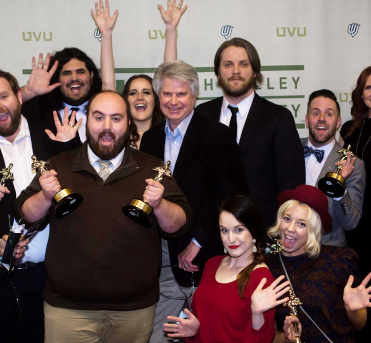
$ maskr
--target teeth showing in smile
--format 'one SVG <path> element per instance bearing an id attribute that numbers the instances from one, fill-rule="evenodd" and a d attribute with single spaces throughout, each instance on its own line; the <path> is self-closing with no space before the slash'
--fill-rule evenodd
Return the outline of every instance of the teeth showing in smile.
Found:
<path id="1" fill-rule="evenodd" d="M 323 126 L 319 126 L 315 129 L 320 130 L 327 130 L 327 128 Z"/>
<path id="2" fill-rule="evenodd" d="M 286 239 L 291 240 L 289 241 L 297 240 L 295 238 L 287 235 L 285 235 Z"/>
<path id="3" fill-rule="evenodd" d="M 146 109 L 147 106 L 143 104 L 139 104 L 134 107 L 138 110 L 139 109 Z"/>

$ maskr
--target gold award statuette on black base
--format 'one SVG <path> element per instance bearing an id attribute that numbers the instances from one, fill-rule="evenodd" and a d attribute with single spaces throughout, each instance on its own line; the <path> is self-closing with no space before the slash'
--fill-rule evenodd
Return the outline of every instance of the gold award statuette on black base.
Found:
<path id="1" fill-rule="evenodd" d="M 0 186 L 1 184 L 4 188 L 6 186 L 6 182 L 9 180 L 14 180 L 14 178 L 13 174 L 10 170 L 12 169 L 13 165 L 11 162 L 7 168 L 5 168 L 5 167 L 0 170 L 0 174 L 2 175 L 0 182 Z"/>
<path id="2" fill-rule="evenodd" d="M 296 307 L 302 305 L 302 303 L 299 298 L 295 296 L 292 290 L 290 288 L 289 292 L 290 296 L 290 300 L 283 304 L 284 307 L 288 307 L 290 310 L 290 316 L 294 316 L 297 317 L 298 315 Z M 296 343 L 300 343 L 302 342 L 299 336 L 299 332 L 298 323 L 296 322 L 291 323 L 293 324 L 294 332 L 295 336 L 292 342 Z"/>
<path id="3" fill-rule="evenodd" d="M 318 188 L 328 196 L 331 197 L 342 197 L 345 192 L 345 179 L 340 173 L 342 169 L 342 166 L 338 166 L 336 172 L 330 172 L 326 173 L 325 177 L 319 180 L 318 184 Z M 347 160 L 347 156 L 349 151 L 352 157 L 356 156 L 350 151 L 351 146 L 349 144 L 347 148 L 342 149 L 337 152 L 339 153 L 343 153 L 343 157 L 339 161 Z"/>
<path id="4" fill-rule="evenodd" d="M 52 205 L 54 209 L 55 217 L 59 219 L 64 217 L 71 213 L 80 206 L 83 200 L 83 196 L 77 193 L 74 193 L 71 188 L 65 188 L 58 191 L 54 196 L 52 200 Z M 49 170 L 46 166 L 47 162 L 41 160 L 37 160 L 36 155 L 31 156 L 32 162 L 31 166 L 32 170 L 38 170 L 42 174 Z"/>
<path id="5" fill-rule="evenodd" d="M 130 204 L 123 207 L 122 210 L 123 213 L 132 220 L 141 225 L 147 228 L 151 228 L 151 217 L 153 213 L 153 208 L 148 204 L 147 200 L 133 199 Z M 170 168 L 171 161 L 167 161 L 165 165 L 154 168 L 153 170 L 158 172 L 157 176 L 153 179 L 161 183 L 162 183 L 164 176 L 171 178 L 172 174 Z"/>

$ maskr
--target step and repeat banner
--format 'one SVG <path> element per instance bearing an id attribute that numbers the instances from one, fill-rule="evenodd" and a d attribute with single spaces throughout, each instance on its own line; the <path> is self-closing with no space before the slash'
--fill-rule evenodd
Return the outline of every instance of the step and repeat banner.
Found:
<path id="1" fill-rule="evenodd" d="M 178 58 L 194 66 L 199 73 L 200 89 L 198 104 L 221 95 L 213 69 L 213 61 L 216 50 L 226 39 L 241 37 L 251 42 L 259 52 L 264 76 L 264 82 L 258 94 L 289 109 L 294 117 L 300 136 L 307 136 L 304 120 L 308 96 L 312 91 L 322 88 L 328 88 L 338 96 L 344 122 L 350 119 L 350 96 L 360 72 L 371 63 L 371 46 L 370 42 L 371 24 L 371 0 L 363 0 L 183 0 L 188 7 L 178 27 Z M 92 0 L 0 0 L 1 8 L 0 20 L 1 40 L 0 68 L 15 75 L 21 85 L 26 84 L 30 73 L 32 56 L 62 49 L 66 47 L 78 47 L 89 55 L 100 68 L 100 38 L 89 10 L 95 8 Z M 152 76 L 155 69 L 163 60 L 165 41 L 165 27 L 156 4 L 166 7 L 167 0 L 110 0 L 111 16 L 117 8 L 119 12 L 113 39 L 116 77 L 118 89 L 122 89 L 125 81 L 134 74 L 145 73 Z"/>

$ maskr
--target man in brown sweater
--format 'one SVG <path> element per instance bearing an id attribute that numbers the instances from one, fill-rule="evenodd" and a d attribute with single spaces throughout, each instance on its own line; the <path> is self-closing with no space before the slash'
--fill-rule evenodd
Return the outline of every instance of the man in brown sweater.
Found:
<path id="1" fill-rule="evenodd" d="M 160 234 L 166 236 L 176 236 L 187 231 L 191 218 L 190 206 L 173 179 L 165 178 L 162 184 L 152 179 L 157 173 L 152 169 L 162 164 L 160 160 L 130 148 L 128 143 L 129 133 L 128 128 L 130 116 L 128 103 L 115 92 L 107 91 L 98 94 L 90 100 L 87 109 L 87 139 L 82 148 L 64 153 L 50 160 L 50 171 L 37 175 L 28 188 L 22 192 L 16 203 L 16 212 L 27 222 L 36 222 L 50 216 L 50 233 L 45 262 L 48 278 L 44 292 L 45 310 L 46 342 L 70 341 L 96 339 L 102 342 L 146 342 L 151 332 L 155 307 L 159 295 L 158 280 L 161 257 Z M 51 201 L 55 193 L 66 186 L 83 195 L 84 201 L 73 213 L 61 219 L 56 219 L 51 210 Z M 130 203 L 133 198 L 144 198 L 154 209 L 151 228 L 142 227 L 122 214 L 121 207 Z M 102 160 L 111 162 L 108 168 L 110 175 L 105 179 L 100 177 Z"/>

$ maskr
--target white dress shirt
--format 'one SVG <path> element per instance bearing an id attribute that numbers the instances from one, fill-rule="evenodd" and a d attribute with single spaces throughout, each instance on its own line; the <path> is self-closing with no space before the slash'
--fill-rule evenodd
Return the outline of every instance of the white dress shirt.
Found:
<path id="1" fill-rule="evenodd" d="M 165 141 L 164 158 L 165 162 L 170 161 L 171 163 L 170 168 L 173 173 L 176 163 L 181 147 L 183 140 L 190 122 L 193 116 L 194 112 L 193 110 L 190 115 L 183 119 L 181 123 L 176 127 L 174 131 L 170 127 L 168 119 L 166 120 L 165 129 L 165 137 L 166 135 Z"/>
<path id="2" fill-rule="evenodd" d="M 319 162 L 318 162 L 314 154 L 312 154 L 305 158 L 306 174 L 306 185 L 316 186 L 316 182 L 325 163 L 327 159 L 335 144 L 335 140 L 334 140 L 326 145 L 319 148 L 317 148 L 313 146 L 308 137 L 307 146 L 312 148 L 315 150 L 324 150 L 324 157 L 320 164 Z"/>
<path id="3" fill-rule="evenodd" d="M 237 143 L 239 143 L 244 126 L 249 112 L 254 98 L 255 93 L 253 90 L 252 94 L 237 105 L 239 111 L 238 111 L 236 115 L 237 123 L 237 135 L 236 139 Z M 231 120 L 232 114 L 228 106 L 236 107 L 236 105 L 229 104 L 225 97 L 223 97 L 223 102 L 221 110 L 220 118 L 220 122 L 228 126 Z"/>
<path id="4" fill-rule="evenodd" d="M 31 169 L 31 157 L 33 154 L 32 143 L 27 119 L 21 116 L 20 130 L 16 138 L 13 143 L 8 142 L 4 137 L 0 136 L 0 147 L 6 167 L 11 163 L 13 164 L 12 172 L 14 176 L 13 184 L 16 192 L 17 198 L 22 191 L 22 190 L 28 187 L 37 172 Z M 45 253 L 49 235 L 49 225 L 42 231 L 37 233 L 31 240 L 27 247 L 21 263 L 30 262 L 38 263 L 45 261 Z M 18 224 L 15 220 L 13 225 Z"/>
<path id="5" fill-rule="evenodd" d="M 101 168 L 98 162 L 100 159 L 91 149 L 89 145 L 88 146 L 88 158 L 90 163 L 99 175 L 99 172 Z M 118 168 L 121 164 L 124 156 L 125 151 L 125 147 L 116 157 L 110 160 L 111 164 L 108 169 L 109 169 L 110 173 L 111 173 Z"/>
<path id="6" fill-rule="evenodd" d="M 79 127 L 78 131 L 81 142 L 84 143 L 86 139 L 86 125 L 87 117 L 85 108 L 88 103 L 88 101 L 87 101 L 81 105 L 77 106 L 73 106 L 63 102 L 63 106 L 69 108 L 69 115 L 71 111 L 71 108 L 79 108 L 79 109 L 76 113 L 76 122 L 82 118 L 82 122 Z M 63 125 L 64 112 L 64 108 L 59 111 L 59 114 L 61 118 L 62 123 Z"/>

